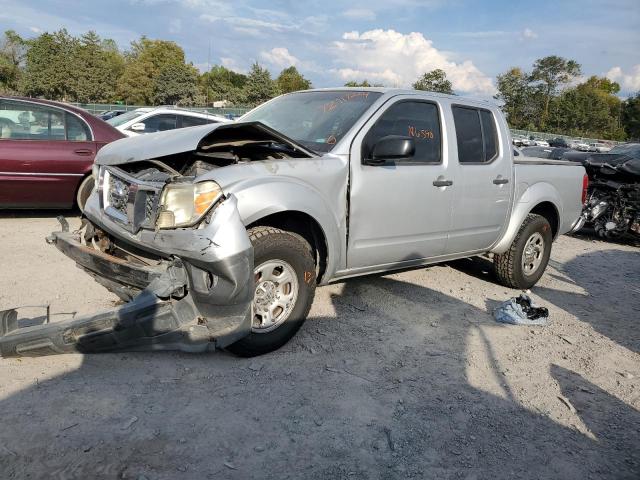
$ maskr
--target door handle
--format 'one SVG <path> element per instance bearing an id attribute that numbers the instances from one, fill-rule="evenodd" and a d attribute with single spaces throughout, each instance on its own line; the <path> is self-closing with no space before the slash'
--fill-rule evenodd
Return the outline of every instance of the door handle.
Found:
<path id="1" fill-rule="evenodd" d="M 435 180 L 431 183 L 435 186 L 438 187 L 442 187 L 451 186 L 453 183 L 453 181 L 449 180 Z"/>
<path id="2" fill-rule="evenodd" d="M 500 185 L 509 183 L 509 179 L 505 178 L 498 177 L 498 178 L 493 179 L 493 184 L 498 185 Z"/>
<path id="3" fill-rule="evenodd" d="M 74 153 L 78 155 L 85 156 L 89 156 L 93 154 L 93 151 L 89 149 L 76 149 L 78 150 L 74 150 Z"/>

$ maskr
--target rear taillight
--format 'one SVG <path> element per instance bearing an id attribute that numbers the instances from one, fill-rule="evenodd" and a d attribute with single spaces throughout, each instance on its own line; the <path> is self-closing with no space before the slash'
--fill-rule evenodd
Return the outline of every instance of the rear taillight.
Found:
<path id="1" fill-rule="evenodd" d="M 581 198 L 582 204 L 585 204 L 587 197 L 587 193 L 589 180 L 587 174 L 584 174 L 583 178 L 582 187 L 582 194 Z"/>

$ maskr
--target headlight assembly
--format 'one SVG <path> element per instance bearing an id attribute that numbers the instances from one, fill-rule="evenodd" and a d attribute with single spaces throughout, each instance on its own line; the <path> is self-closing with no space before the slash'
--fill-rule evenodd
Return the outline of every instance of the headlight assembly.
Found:
<path id="1" fill-rule="evenodd" d="M 162 229 L 191 226 L 201 220 L 202 218 L 217 201 L 222 195 L 222 191 L 219 185 L 212 181 L 207 181 L 198 183 L 179 183 L 167 184 L 162 191 L 160 201 L 160 212 L 158 216 L 156 224 L 157 228 Z"/>

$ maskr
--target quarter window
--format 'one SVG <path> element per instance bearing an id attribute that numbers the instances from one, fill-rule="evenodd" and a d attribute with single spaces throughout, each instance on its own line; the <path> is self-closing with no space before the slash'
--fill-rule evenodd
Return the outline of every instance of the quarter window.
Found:
<path id="1" fill-rule="evenodd" d="M 181 119 L 181 127 L 186 127 L 199 126 L 214 122 L 206 118 L 187 116 L 182 115 L 178 117 Z"/>
<path id="2" fill-rule="evenodd" d="M 385 136 L 394 135 L 404 136 L 413 138 L 415 143 L 415 155 L 410 159 L 397 160 L 396 163 L 441 163 L 441 134 L 438 108 L 434 103 L 413 101 L 400 101 L 388 108 L 377 121 L 368 134 L 363 145 L 363 158 L 369 158 L 376 142 Z"/>
<path id="3" fill-rule="evenodd" d="M 452 109 L 455 123 L 458 151 L 458 157 L 459 163 L 487 163 L 492 161 L 498 154 L 498 145 L 497 132 L 493 115 L 487 110 L 466 107 L 454 106 Z"/>
<path id="4" fill-rule="evenodd" d="M 76 141 L 86 141 L 92 139 L 88 128 L 85 122 L 80 120 L 79 118 L 72 114 L 66 113 L 66 134 L 67 140 Z"/>

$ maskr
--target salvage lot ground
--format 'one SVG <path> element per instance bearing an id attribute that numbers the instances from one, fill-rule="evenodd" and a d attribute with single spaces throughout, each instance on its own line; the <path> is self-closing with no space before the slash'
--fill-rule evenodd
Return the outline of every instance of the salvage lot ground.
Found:
<path id="1" fill-rule="evenodd" d="M 563 478 L 640 478 L 640 250 L 629 243 L 607 243 L 584 237 L 562 237 L 554 246 L 550 268 L 533 292 L 533 298 L 550 309 L 552 324 L 534 328 L 498 325 L 488 313 L 499 302 L 518 293 L 493 284 L 487 260 L 469 260 L 383 276 L 358 279 L 318 289 L 310 318 L 295 339 L 276 353 L 253 359 L 238 359 L 227 354 L 133 353 L 0 360 L 0 471 L 3 479 L 43 478 L 227 478 L 396 479 L 411 478 Z M 55 321 L 61 312 L 85 313 L 113 306 L 115 299 L 43 240 L 57 225 L 54 213 L 10 214 L 0 214 L 0 309 L 18 305 L 51 303 Z"/>

